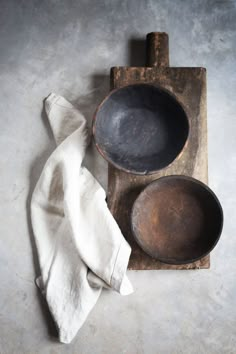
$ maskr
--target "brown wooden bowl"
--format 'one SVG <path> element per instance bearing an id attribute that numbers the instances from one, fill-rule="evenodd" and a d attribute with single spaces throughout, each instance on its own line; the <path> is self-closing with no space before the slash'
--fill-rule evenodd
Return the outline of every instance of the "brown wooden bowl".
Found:
<path id="1" fill-rule="evenodd" d="M 195 262 L 208 254 L 215 246 L 218 241 L 222 231 L 223 223 L 223 212 L 219 201 L 210 188 L 203 183 L 193 178 L 181 175 L 163 177 L 153 181 L 140 193 L 133 206 L 131 218 L 132 229 L 134 237 L 139 246 L 150 256 L 162 262 L 170 264 L 183 264 Z"/>
<path id="2" fill-rule="evenodd" d="M 105 159 L 116 167 L 129 173 L 144 175 L 154 173 L 159 170 L 166 167 L 177 158 L 185 145 L 189 134 L 189 124 L 187 116 L 184 110 L 173 94 L 163 88 L 148 84 L 134 84 L 113 90 L 98 107 L 95 113 L 93 123 L 93 133 L 97 149 Z"/>

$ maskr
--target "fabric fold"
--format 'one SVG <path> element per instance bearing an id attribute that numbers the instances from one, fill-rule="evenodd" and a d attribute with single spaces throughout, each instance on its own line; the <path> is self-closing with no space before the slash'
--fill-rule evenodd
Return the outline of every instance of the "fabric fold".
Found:
<path id="1" fill-rule="evenodd" d="M 52 92 L 45 101 L 45 107 L 55 140 L 58 146 L 47 161 L 34 191 L 31 204 L 31 216 L 41 273 L 37 283 L 46 299 L 59 332 L 59 341 L 69 343 L 74 337 L 84 322 L 100 295 L 103 287 L 114 290 L 123 295 L 127 295 L 133 292 L 132 286 L 126 275 L 127 267 L 131 250 L 109 210 L 105 200 L 106 196 L 105 192 L 98 182 L 86 168 L 81 166 L 88 143 L 88 131 L 85 118 L 74 106 L 62 97 Z"/>

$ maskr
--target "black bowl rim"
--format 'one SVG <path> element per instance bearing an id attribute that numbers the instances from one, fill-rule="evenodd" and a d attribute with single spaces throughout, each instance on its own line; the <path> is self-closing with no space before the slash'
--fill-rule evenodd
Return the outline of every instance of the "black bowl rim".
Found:
<path id="1" fill-rule="evenodd" d="M 97 107 L 94 113 L 92 120 L 92 133 L 94 142 L 97 150 L 104 159 L 119 170 L 126 172 L 130 174 L 141 175 L 151 175 L 157 173 L 158 171 L 167 169 L 170 165 L 179 159 L 182 155 L 188 144 L 190 134 L 191 126 L 189 118 L 185 108 L 179 100 L 174 93 L 162 86 L 157 84 L 141 83 L 135 83 L 116 88 L 109 92 Z M 188 127 L 187 137 L 183 147 L 174 159 L 167 165 L 161 168 L 153 170 L 147 171 L 137 171 L 133 169 L 127 169 L 119 164 L 118 164 L 111 159 L 107 155 L 97 142 L 96 139 L 96 126 L 97 116 L 99 111 L 104 104 L 115 92 L 120 91 L 128 87 L 133 87 L 135 86 L 147 86 L 154 87 L 161 91 L 166 93 L 180 106 L 184 113 Z"/>
<path id="2" fill-rule="evenodd" d="M 136 199 L 132 207 L 130 221 L 131 219 L 131 228 L 133 236 L 136 242 L 141 249 L 152 258 L 153 258 L 163 263 L 173 265 L 182 265 L 186 264 L 193 263 L 203 258 L 209 254 L 213 250 L 217 244 L 220 238 L 223 229 L 224 219 L 223 209 L 219 200 L 216 195 L 209 186 L 195 178 L 189 176 L 181 175 L 170 175 L 166 176 L 163 176 L 150 182 L 147 186 L 145 186 Z M 152 185 L 157 183 L 164 179 L 166 180 L 171 179 L 175 179 L 186 180 L 198 185 L 202 187 L 206 191 L 211 194 L 215 201 L 220 213 L 221 217 L 221 223 L 219 231 L 216 236 L 215 242 L 213 244 L 209 249 L 200 256 L 195 258 L 182 261 L 171 261 L 167 259 L 159 257 L 155 257 L 146 251 L 139 242 L 139 238 L 134 229 L 133 216 L 135 208 L 141 196 L 144 192 L 148 188 Z"/>

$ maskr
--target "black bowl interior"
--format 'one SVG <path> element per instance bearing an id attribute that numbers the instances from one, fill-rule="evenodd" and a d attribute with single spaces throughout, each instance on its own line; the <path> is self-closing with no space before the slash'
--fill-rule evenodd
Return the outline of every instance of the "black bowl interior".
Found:
<path id="1" fill-rule="evenodd" d="M 152 173 L 165 167 L 175 160 L 183 148 L 187 139 L 189 130 L 189 126 L 187 117 L 183 109 L 174 97 L 165 90 L 155 86 L 146 84 L 137 84 L 124 87 L 113 91 L 103 102 L 98 109 L 95 117 L 94 128 L 95 142 L 100 152 L 106 159 L 117 167 L 126 171 L 139 174 L 145 174 Z"/>
<path id="2" fill-rule="evenodd" d="M 192 178 L 184 176 L 170 176 L 163 177 L 149 184 L 138 197 L 133 206 L 131 221 L 134 236 L 137 242 L 144 251 L 151 256 L 165 263 L 174 264 L 180 264 L 189 263 L 201 258 L 210 252 L 216 244 L 220 236 L 223 223 L 223 214 L 221 206 L 215 194 L 204 184 Z"/>

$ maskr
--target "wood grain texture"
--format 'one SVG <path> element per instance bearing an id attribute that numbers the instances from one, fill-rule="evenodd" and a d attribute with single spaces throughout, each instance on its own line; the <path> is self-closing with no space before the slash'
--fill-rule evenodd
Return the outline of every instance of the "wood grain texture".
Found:
<path id="1" fill-rule="evenodd" d="M 169 67 L 169 38 L 167 34 L 168 33 L 161 32 L 163 33 L 158 33 L 152 32 L 147 35 L 146 42 L 146 66 L 149 67 Z"/>
<path id="2" fill-rule="evenodd" d="M 115 67 L 111 69 L 111 89 L 118 88 L 131 84 L 140 83 L 148 83 L 163 87 L 172 93 L 183 107 L 188 117 L 190 125 L 189 137 L 187 143 L 180 156 L 169 166 L 154 174 L 146 176 L 140 176 L 123 172 L 109 164 L 108 171 L 108 205 L 122 232 L 131 246 L 132 250 L 129 265 L 129 269 L 141 270 L 144 269 L 183 269 L 210 268 L 210 255 L 196 262 L 185 265 L 170 265 L 159 262 L 145 254 L 136 243 L 131 232 L 130 217 L 132 207 L 135 200 L 142 189 L 150 182 L 162 176 L 180 174 L 194 177 L 207 184 L 208 180 L 207 153 L 207 127 L 206 104 L 206 70 L 203 68 L 181 68 L 163 67 L 161 64 L 154 67 Z"/>

